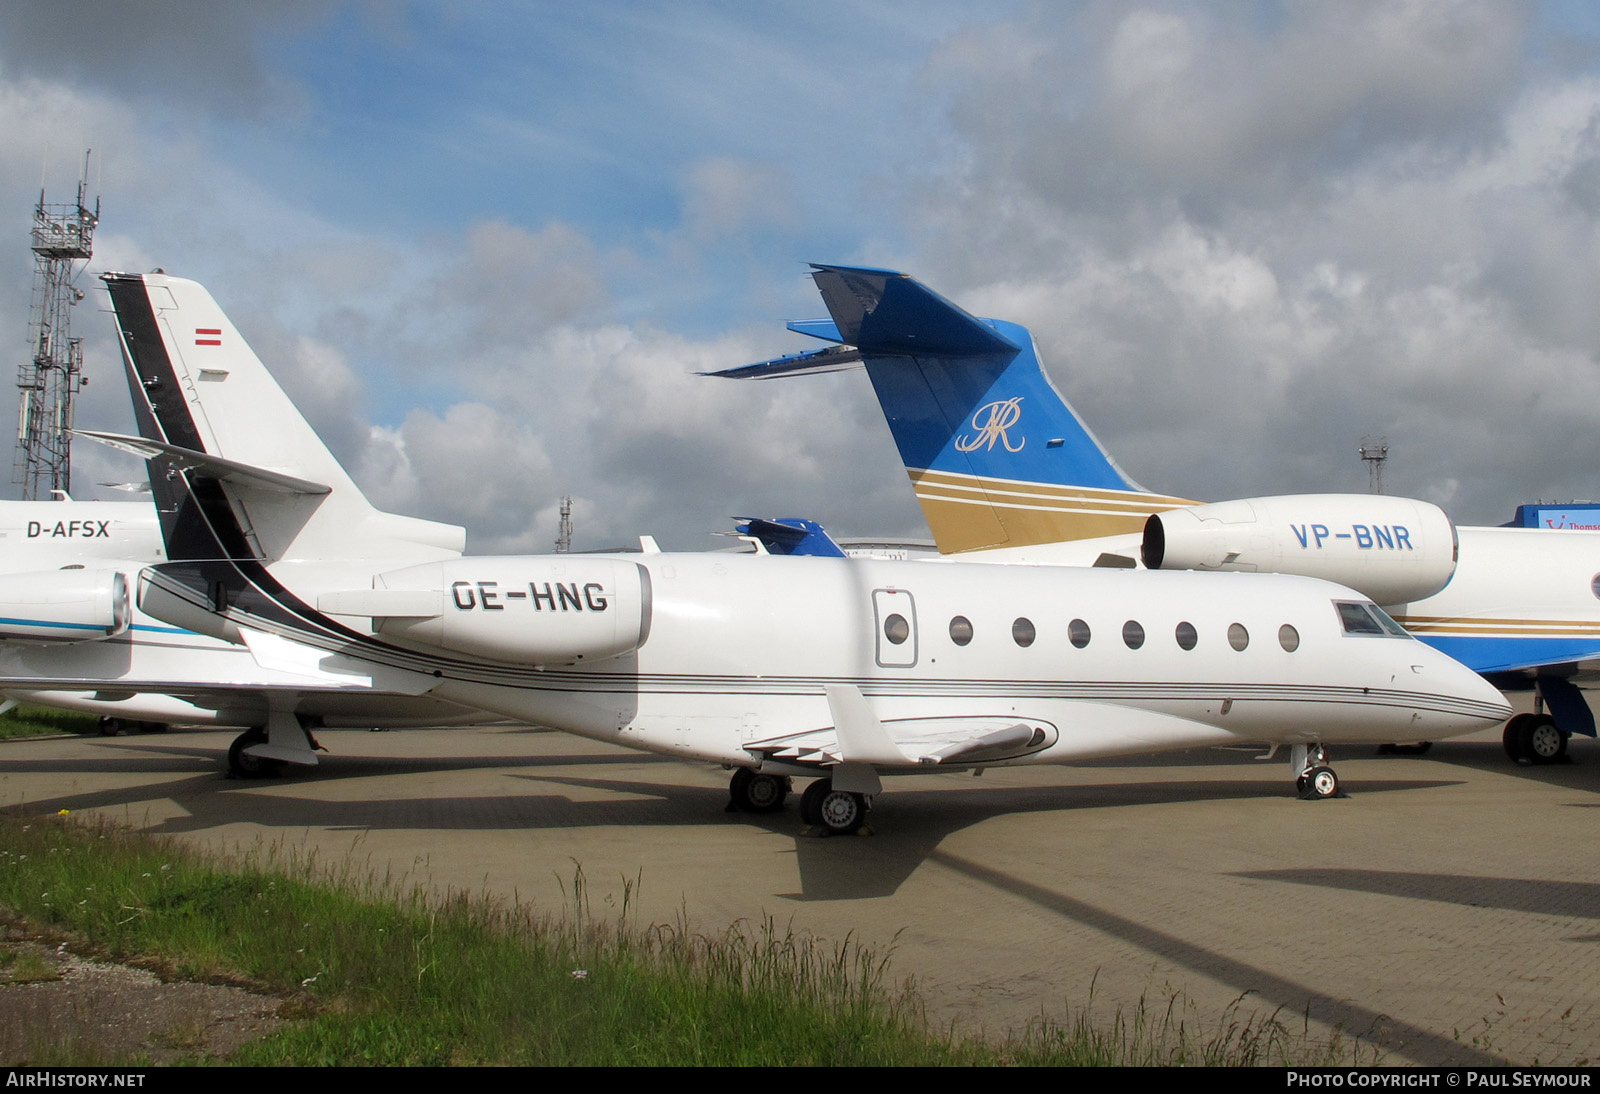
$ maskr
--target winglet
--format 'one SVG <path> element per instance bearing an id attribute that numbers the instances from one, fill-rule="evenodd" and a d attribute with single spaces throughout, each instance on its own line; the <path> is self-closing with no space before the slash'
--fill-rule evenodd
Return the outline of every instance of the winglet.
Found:
<path id="1" fill-rule="evenodd" d="M 896 745 L 881 723 L 872 712 L 859 688 L 853 685 L 826 685 L 825 690 L 842 760 L 832 768 L 831 776 L 835 790 L 877 795 L 882 789 L 874 764 L 904 767 L 912 762 Z"/>

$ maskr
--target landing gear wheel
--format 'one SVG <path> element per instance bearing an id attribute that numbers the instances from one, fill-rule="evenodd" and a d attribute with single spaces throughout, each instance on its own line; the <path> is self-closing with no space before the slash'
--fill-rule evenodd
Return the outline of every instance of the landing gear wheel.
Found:
<path id="1" fill-rule="evenodd" d="M 821 801 L 831 790 L 831 780 L 823 778 L 813 781 L 802 794 L 800 806 L 801 819 L 807 826 L 818 826 L 822 825 L 821 810 Z"/>
<path id="2" fill-rule="evenodd" d="M 107 737 L 115 737 L 124 731 L 127 727 L 123 719 L 108 716 L 99 718 L 99 735 Z"/>
<path id="3" fill-rule="evenodd" d="M 228 763 L 230 774 L 241 779 L 257 779 L 273 777 L 279 774 L 285 766 L 284 761 L 246 755 L 245 749 L 267 740 L 266 732 L 257 726 L 239 735 L 231 744 L 228 753 Z"/>
<path id="4" fill-rule="evenodd" d="M 864 823 L 868 807 L 863 794 L 834 790 L 830 787 L 829 791 L 823 795 L 817 806 L 821 825 L 829 834 L 846 835 L 856 833 Z"/>
<path id="5" fill-rule="evenodd" d="M 755 772 L 748 768 L 738 768 L 730 780 L 730 809 L 754 813 L 773 813 L 782 809 L 790 789 L 788 778 Z"/>
<path id="6" fill-rule="evenodd" d="M 1567 749 L 1567 734 L 1560 730 L 1548 715 L 1533 717 L 1520 728 L 1519 737 L 1521 756 L 1534 765 L 1544 765 L 1556 763 L 1565 757 Z"/>
<path id="7" fill-rule="evenodd" d="M 1310 770 L 1297 781 L 1297 786 L 1301 786 L 1302 797 L 1307 800 L 1318 800 L 1336 797 L 1339 793 L 1339 783 L 1336 773 L 1330 767 L 1320 766 Z"/>
<path id="8" fill-rule="evenodd" d="M 1531 714 L 1523 713 L 1513 716 L 1506 724 L 1503 731 L 1502 741 L 1504 749 L 1508 758 L 1515 762 L 1521 762 L 1524 756 L 1522 734 L 1523 727 L 1536 717 Z"/>

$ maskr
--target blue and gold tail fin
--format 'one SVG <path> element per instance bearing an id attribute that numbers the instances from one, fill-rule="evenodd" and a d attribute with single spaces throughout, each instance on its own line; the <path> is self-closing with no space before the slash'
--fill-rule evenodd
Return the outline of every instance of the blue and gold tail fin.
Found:
<path id="1" fill-rule="evenodd" d="M 813 275 L 831 318 L 789 323 L 791 330 L 837 344 L 831 347 L 710 374 L 733 378 L 768 378 L 865 366 L 933 535 L 942 553 L 1029 546 L 1139 532 L 1149 514 L 1193 503 L 1145 491 L 1118 467 L 1043 373 L 1030 331 L 1018 324 L 975 317 L 903 273 L 879 269 L 814 264 Z"/>

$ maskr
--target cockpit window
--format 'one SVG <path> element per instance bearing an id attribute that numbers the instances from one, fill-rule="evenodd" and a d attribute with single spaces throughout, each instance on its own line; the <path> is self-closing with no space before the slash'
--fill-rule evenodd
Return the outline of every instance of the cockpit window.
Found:
<path id="1" fill-rule="evenodd" d="M 1376 605 L 1370 602 L 1335 601 L 1334 605 L 1338 613 L 1344 632 L 1349 635 L 1410 637 L 1406 631 Z"/>

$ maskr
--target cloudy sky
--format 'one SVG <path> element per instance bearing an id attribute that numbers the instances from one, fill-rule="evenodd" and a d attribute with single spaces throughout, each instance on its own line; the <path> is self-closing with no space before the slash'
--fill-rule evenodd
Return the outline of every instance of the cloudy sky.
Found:
<path id="1" fill-rule="evenodd" d="M 52 200 L 70 200 L 85 147 L 104 214 L 76 323 L 92 376 L 77 417 L 85 427 L 132 428 L 95 269 L 162 269 L 205 282 L 378 504 L 467 526 L 475 552 L 548 550 L 561 494 L 575 498 L 578 548 L 614 545 L 651 532 L 667 547 L 701 549 L 732 514 L 809 515 L 840 535 L 927 535 L 863 374 L 745 385 L 692 375 L 816 345 L 783 330 L 784 321 L 824 314 L 804 263 L 851 262 L 904 269 L 973 311 L 1029 324 L 1056 381 L 1131 475 L 1153 489 L 1204 499 L 1366 487 L 1356 447 L 1365 433 L 1389 438 L 1388 490 L 1439 502 L 1463 523 L 1501 523 L 1520 501 L 1600 497 L 1600 16 L 1583 3 L 829 3 L 403 3 L 9 0 L 0 10 L 0 348 L 22 361 L 32 269 L 26 231 L 42 178 Z M 84 444 L 74 462 L 78 497 L 143 470 Z M 0 392 L 0 421 L 15 417 L 10 386 Z"/>

